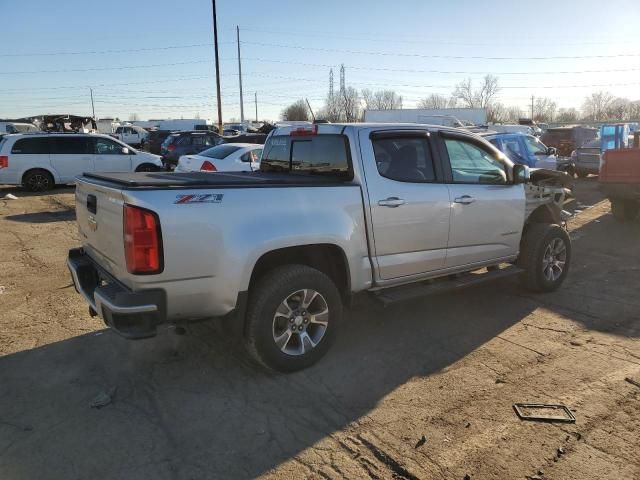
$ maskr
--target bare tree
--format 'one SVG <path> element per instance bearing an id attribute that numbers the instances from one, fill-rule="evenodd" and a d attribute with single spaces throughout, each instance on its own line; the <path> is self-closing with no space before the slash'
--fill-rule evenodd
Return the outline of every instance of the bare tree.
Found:
<path id="1" fill-rule="evenodd" d="M 418 104 L 418 108 L 430 109 L 434 109 L 455 108 L 458 102 L 458 98 L 454 97 L 450 97 L 448 98 L 444 95 L 436 93 L 431 93 L 428 97 L 422 98 Z"/>
<path id="2" fill-rule="evenodd" d="M 592 94 L 586 98 L 583 104 L 583 113 L 585 118 L 589 120 L 598 121 L 607 119 L 607 110 L 614 99 L 614 97 L 611 93 L 601 91 Z"/>
<path id="3" fill-rule="evenodd" d="M 539 97 L 535 99 L 534 105 L 533 116 L 533 120 L 537 122 L 549 122 L 553 121 L 557 108 L 557 104 L 549 98 L 545 97 Z"/>
<path id="4" fill-rule="evenodd" d="M 565 123 L 575 122 L 579 120 L 579 112 L 574 108 L 561 108 L 558 112 L 556 119 L 557 121 Z"/>
<path id="5" fill-rule="evenodd" d="M 498 78 L 492 75 L 486 75 L 479 89 L 474 90 L 472 80 L 468 78 L 456 85 L 453 96 L 461 101 L 466 108 L 489 108 L 493 101 L 499 90 Z"/>
<path id="6" fill-rule="evenodd" d="M 516 123 L 521 116 L 521 112 L 520 108 L 512 106 L 510 107 L 506 106 L 499 102 L 492 102 L 487 109 L 487 121 L 491 123 Z"/>
<path id="7" fill-rule="evenodd" d="M 628 114 L 629 120 L 640 120 L 640 101 L 633 101 L 635 102 L 631 102 L 629 106 L 629 110 Z"/>
<path id="8" fill-rule="evenodd" d="M 296 121 L 309 121 L 309 113 L 307 105 L 304 99 L 301 99 L 288 106 L 282 111 L 281 116 L 283 120 Z"/>
<path id="9" fill-rule="evenodd" d="M 606 109 L 606 115 L 607 119 L 614 120 L 624 120 L 630 117 L 631 102 L 625 98 L 614 98 L 611 102 Z"/>
<path id="10" fill-rule="evenodd" d="M 344 92 L 341 93 L 342 107 L 342 113 L 343 117 L 346 122 L 356 122 L 360 120 L 361 116 L 361 100 L 357 89 L 353 87 L 347 87 Z"/>
<path id="11" fill-rule="evenodd" d="M 129 121 L 138 121 L 139 119 L 139 115 L 137 113 L 133 113 L 129 115 Z"/>
<path id="12" fill-rule="evenodd" d="M 330 122 L 339 122 L 344 119 L 342 119 L 342 104 L 341 100 L 338 96 L 334 95 L 328 95 L 324 106 L 318 113 L 318 117 L 329 121 Z"/>
<path id="13" fill-rule="evenodd" d="M 398 109 L 402 108 L 402 96 L 398 95 L 394 90 L 380 90 L 373 92 L 367 88 L 362 91 L 362 99 L 364 103 L 364 108 L 367 110 L 383 110 Z"/>

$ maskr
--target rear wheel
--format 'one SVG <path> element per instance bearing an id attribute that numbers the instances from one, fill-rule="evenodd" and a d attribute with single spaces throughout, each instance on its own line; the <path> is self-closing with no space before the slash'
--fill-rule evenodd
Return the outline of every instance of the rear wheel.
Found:
<path id="1" fill-rule="evenodd" d="M 40 192 L 49 190 L 54 187 L 54 180 L 51 174 L 45 170 L 39 169 L 35 169 L 27 172 L 23 177 L 23 187 L 29 191 L 34 192 Z"/>
<path id="2" fill-rule="evenodd" d="M 312 365 L 325 355 L 332 343 L 339 325 L 342 312 L 342 303 L 338 290 L 330 278 L 320 271 L 304 265 L 287 265 L 274 270 L 260 279 L 252 289 L 247 310 L 245 333 L 245 344 L 250 355 L 261 364 L 271 369 L 283 372 L 291 372 L 303 369 Z"/>
<path id="3" fill-rule="evenodd" d="M 563 282 L 568 272 L 571 258 L 571 244 L 570 239 L 566 231 L 558 225 L 552 224 L 531 224 L 527 230 L 522 242 L 518 265 L 525 270 L 521 276 L 521 283 L 529 290 L 539 292 L 548 292 L 556 290 Z"/>
<path id="4" fill-rule="evenodd" d="M 640 209 L 640 202 L 638 202 L 631 200 L 611 199 L 611 209 L 612 213 L 617 220 L 625 222 L 632 221 L 637 217 Z"/>

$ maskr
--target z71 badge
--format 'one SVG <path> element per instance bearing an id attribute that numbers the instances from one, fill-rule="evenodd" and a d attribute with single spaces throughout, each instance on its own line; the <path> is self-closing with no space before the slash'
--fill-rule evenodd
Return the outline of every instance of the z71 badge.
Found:
<path id="1" fill-rule="evenodd" d="M 223 198 L 224 194 L 193 194 L 189 195 L 177 195 L 174 204 L 184 204 L 207 203 L 221 203 Z"/>

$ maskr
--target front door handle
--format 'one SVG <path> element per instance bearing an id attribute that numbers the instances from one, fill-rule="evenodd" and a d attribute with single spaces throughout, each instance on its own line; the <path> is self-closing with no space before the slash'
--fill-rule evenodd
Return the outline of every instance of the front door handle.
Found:
<path id="1" fill-rule="evenodd" d="M 401 199 L 397 197 L 389 197 L 389 198 L 382 200 L 378 201 L 378 205 L 393 208 L 395 208 L 405 204 L 407 202 L 403 199 Z"/>
<path id="2" fill-rule="evenodd" d="M 467 205 L 475 202 L 475 198 L 472 197 L 468 195 L 463 195 L 463 196 L 455 198 L 454 201 L 456 203 Z"/>

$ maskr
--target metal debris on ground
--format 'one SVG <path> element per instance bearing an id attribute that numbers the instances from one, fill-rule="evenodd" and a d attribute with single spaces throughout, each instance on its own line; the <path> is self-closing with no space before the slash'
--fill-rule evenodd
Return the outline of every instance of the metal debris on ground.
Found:
<path id="1" fill-rule="evenodd" d="M 631 384 L 640 388 L 640 382 L 635 380 L 630 377 L 625 377 L 625 381 Z M 1 290 L 0 293 L 2 293 Z"/>
<path id="2" fill-rule="evenodd" d="M 115 395 L 117 387 L 114 387 L 109 390 L 101 392 L 94 398 L 90 404 L 91 408 L 95 408 L 99 409 L 112 403 L 114 395 Z"/>
<path id="3" fill-rule="evenodd" d="M 513 405 L 513 407 L 516 413 L 521 420 L 551 422 L 574 423 L 576 420 L 569 408 L 564 405 L 556 404 L 535 404 L 517 403 Z"/>
<path id="4" fill-rule="evenodd" d="M 425 435 L 422 435 L 421 439 L 417 442 L 414 448 L 416 449 L 422 446 L 426 443 L 427 439 L 426 439 Z"/>
<path id="5" fill-rule="evenodd" d="M 17 200 L 18 198 L 18 197 L 10 193 L 9 193 L 4 196 L 4 199 L 13 200 Z"/>

